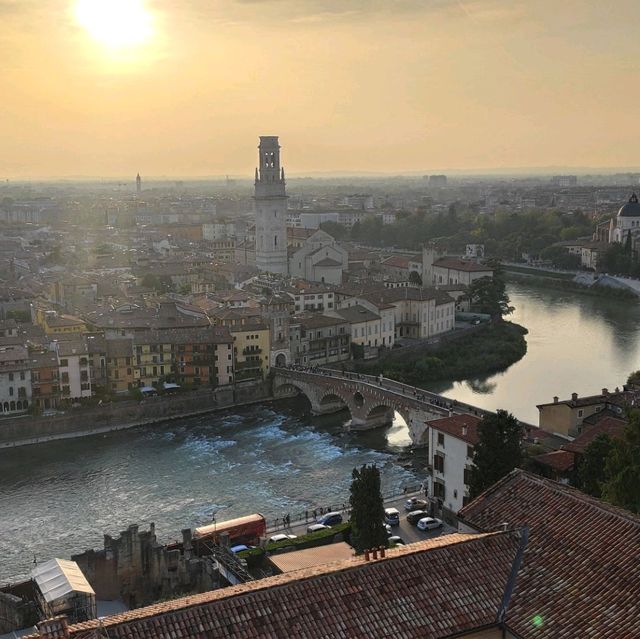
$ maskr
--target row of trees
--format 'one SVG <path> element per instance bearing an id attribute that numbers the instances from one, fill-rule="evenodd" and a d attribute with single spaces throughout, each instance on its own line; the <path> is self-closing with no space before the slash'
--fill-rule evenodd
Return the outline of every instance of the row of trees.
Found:
<path id="1" fill-rule="evenodd" d="M 418 249 L 427 242 L 434 240 L 445 240 L 453 246 L 463 246 L 467 243 L 484 243 L 488 253 L 502 259 L 520 259 L 522 252 L 539 253 L 559 240 L 569 240 L 593 233 L 593 221 L 581 212 L 571 213 L 530 211 L 522 213 L 513 213 L 502 211 L 489 215 L 480 213 L 475 205 L 450 204 L 447 212 L 432 213 L 423 208 L 412 214 L 408 212 L 399 215 L 395 223 L 385 225 L 380 218 L 372 217 L 354 224 L 350 231 L 337 223 L 329 222 L 322 224 L 322 228 L 339 240 L 351 240 L 373 246 L 395 246 L 413 249 Z"/>

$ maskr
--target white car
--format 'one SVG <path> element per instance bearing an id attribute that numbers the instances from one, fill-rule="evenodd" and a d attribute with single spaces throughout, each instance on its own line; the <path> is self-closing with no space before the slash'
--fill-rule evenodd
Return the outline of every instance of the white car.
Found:
<path id="1" fill-rule="evenodd" d="M 298 536 L 292 534 L 288 534 L 280 533 L 282 534 L 277 534 L 269 538 L 269 543 L 274 543 L 298 538 L 296 537 Z"/>
<path id="2" fill-rule="evenodd" d="M 426 517 L 419 520 L 417 524 L 418 529 L 425 531 L 430 530 L 441 528 L 444 525 L 441 519 L 429 517 Z"/>
<path id="3" fill-rule="evenodd" d="M 308 525 L 307 532 L 308 534 L 316 532 L 323 530 L 329 529 L 331 527 L 323 524 L 313 524 L 309 526 Z"/>

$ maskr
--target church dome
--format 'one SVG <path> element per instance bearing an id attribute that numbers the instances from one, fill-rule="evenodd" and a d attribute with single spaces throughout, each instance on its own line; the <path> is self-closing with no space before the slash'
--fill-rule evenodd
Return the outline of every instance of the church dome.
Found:
<path id="1" fill-rule="evenodd" d="M 618 217 L 640 217 L 640 203 L 636 194 L 634 193 L 630 198 L 628 202 L 621 207 L 618 213 Z"/>

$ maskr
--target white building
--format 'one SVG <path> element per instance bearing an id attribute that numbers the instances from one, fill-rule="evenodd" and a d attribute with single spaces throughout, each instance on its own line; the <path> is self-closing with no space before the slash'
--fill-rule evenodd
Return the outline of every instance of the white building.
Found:
<path id="1" fill-rule="evenodd" d="M 469 487 L 474 447 L 478 441 L 477 428 L 480 418 L 470 415 L 455 415 L 427 422 L 429 429 L 429 466 L 431 470 L 428 490 L 429 496 L 439 500 L 444 508 L 455 514 L 466 504 L 469 498 Z"/>
<path id="2" fill-rule="evenodd" d="M 309 281 L 338 285 L 342 284 L 342 273 L 348 269 L 348 252 L 337 244 L 334 238 L 324 231 L 318 230 L 306 240 L 302 246 L 294 252 L 289 261 L 289 271 L 291 275 Z"/>
<path id="3" fill-rule="evenodd" d="M 455 284 L 469 285 L 474 281 L 483 277 L 493 277 L 493 269 L 474 260 L 448 256 L 442 256 L 436 249 L 424 247 L 423 252 L 423 285 L 428 286 L 433 286 Z"/>
<path id="4" fill-rule="evenodd" d="M 280 148 L 277 136 L 261 136 L 259 148 L 259 166 L 256 170 L 255 181 L 254 207 L 256 224 L 255 235 L 256 266 L 259 270 L 284 275 L 288 275 L 287 240 L 286 232 L 287 204 L 284 170 L 280 165 Z"/>
<path id="5" fill-rule="evenodd" d="M 609 234 L 609 243 L 615 242 L 624 243 L 629 233 L 633 237 L 640 234 L 640 203 L 636 194 L 633 193 L 628 202 L 620 208 L 616 217 L 611 219 Z"/>
<path id="6" fill-rule="evenodd" d="M 9 345 L 0 347 L 0 414 L 4 415 L 23 412 L 27 410 L 31 404 L 32 392 L 31 372 L 29 365 L 29 356 L 26 348 L 19 345 Z"/>
<path id="7" fill-rule="evenodd" d="M 364 296 L 360 297 L 357 296 L 344 298 L 338 305 L 340 309 L 349 309 L 355 307 L 362 307 L 371 311 L 379 316 L 380 320 L 379 338 L 378 343 L 373 342 L 375 346 L 381 346 L 389 348 L 393 347 L 395 339 L 395 308 L 393 304 L 389 304 L 382 301 L 377 301 L 373 296 L 368 298 Z M 356 338 L 352 335 L 354 343 L 364 343 Z"/>
<path id="8" fill-rule="evenodd" d="M 82 398 L 92 397 L 88 348 L 84 339 L 60 340 L 53 343 L 58 356 L 60 379 L 60 383 L 62 399 L 78 400 Z"/>
<path id="9" fill-rule="evenodd" d="M 292 287 L 284 290 L 294 301 L 294 314 L 310 311 L 317 311 L 321 312 L 331 310 L 335 308 L 335 296 L 334 292 L 322 287 L 296 288 Z"/>

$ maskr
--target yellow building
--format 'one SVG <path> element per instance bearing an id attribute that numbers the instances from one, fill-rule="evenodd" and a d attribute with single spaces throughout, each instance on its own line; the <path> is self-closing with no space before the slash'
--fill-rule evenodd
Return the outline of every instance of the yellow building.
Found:
<path id="1" fill-rule="evenodd" d="M 252 378 L 265 378 L 269 371 L 270 337 L 270 328 L 265 322 L 253 319 L 232 327 L 230 329 L 233 340 L 236 377 L 237 381 Z"/>
<path id="2" fill-rule="evenodd" d="M 600 395 L 580 397 L 574 392 L 569 400 L 560 400 L 555 396 L 552 403 L 541 404 L 537 405 L 539 412 L 539 427 L 549 432 L 556 433 L 567 436 L 575 437 L 581 432 L 584 419 L 605 409 L 617 414 L 623 414 L 626 405 L 630 404 L 633 399 L 633 393 L 627 390 L 610 392 L 605 387 Z"/>
<path id="3" fill-rule="evenodd" d="M 40 309 L 36 309 L 35 314 L 36 323 L 41 326 L 47 335 L 66 334 L 79 334 L 87 332 L 87 327 L 85 322 L 81 319 L 72 315 L 59 314 L 55 311 Z"/>

